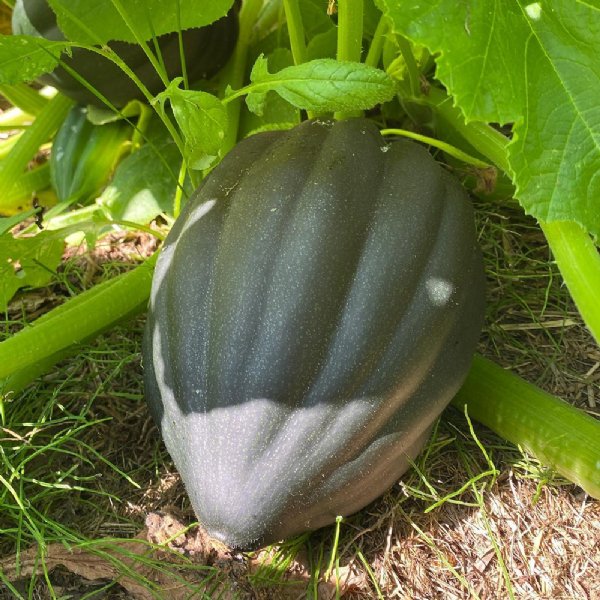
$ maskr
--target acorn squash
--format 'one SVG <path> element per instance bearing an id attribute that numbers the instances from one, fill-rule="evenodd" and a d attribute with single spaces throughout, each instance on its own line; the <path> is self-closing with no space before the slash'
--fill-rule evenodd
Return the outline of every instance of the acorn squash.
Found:
<path id="1" fill-rule="evenodd" d="M 226 63 L 234 49 L 238 32 L 237 12 L 235 7 L 223 18 L 208 26 L 184 31 L 182 37 L 188 77 L 191 82 L 208 78 L 217 73 Z M 74 48 L 71 57 L 64 55 L 61 60 L 81 76 L 118 108 L 135 99 L 143 99 L 143 96 L 133 81 L 115 64 L 99 55 L 84 49 Z M 58 27 L 55 15 L 46 0 L 17 0 L 13 11 L 12 22 L 13 33 L 42 37 L 52 40 L 63 40 L 64 36 Z M 111 42 L 110 46 L 138 76 L 153 95 L 164 89 L 164 85 L 139 45 L 122 42 Z M 63 68 L 59 66 L 53 72 L 39 77 L 38 81 L 56 88 L 79 103 L 105 106 L 98 98 Z M 158 37 L 162 56 L 170 79 L 181 75 L 179 44 L 177 32 Z"/>
<path id="2" fill-rule="evenodd" d="M 181 475 L 198 518 L 210 535 L 233 547 L 249 549 L 332 523 L 338 516 L 356 512 L 392 486 L 425 444 L 432 425 L 467 375 L 482 323 L 484 308 L 484 276 L 471 205 L 463 188 L 418 144 L 404 140 L 386 144 L 373 123 L 361 118 L 338 122 L 308 121 L 289 131 L 261 133 L 242 141 L 203 182 L 186 206 L 168 236 L 156 267 L 143 346 L 146 396 L 165 443 Z"/>

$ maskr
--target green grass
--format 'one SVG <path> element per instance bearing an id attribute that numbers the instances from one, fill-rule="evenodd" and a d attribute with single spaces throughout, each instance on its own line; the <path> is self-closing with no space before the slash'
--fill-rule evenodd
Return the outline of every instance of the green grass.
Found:
<path id="1" fill-rule="evenodd" d="M 135 507 L 163 474 L 166 458 L 155 431 L 148 435 L 148 417 L 143 400 L 139 372 L 141 325 L 140 320 L 128 328 L 116 330 L 83 349 L 79 355 L 60 364 L 54 372 L 5 404 L 0 451 L 0 504 L 0 554 L 5 557 L 14 557 L 17 569 L 31 561 L 29 548 L 36 548 L 40 566 L 16 597 L 30 597 L 42 581 L 51 595 L 52 578 L 44 567 L 50 545 L 57 544 L 86 551 L 111 563 L 119 573 L 137 581 L 160 595 L 160 586 L 141 574 L 147 571 L 168 572 L 193 591 L 204 590 L 212 580 L 221 581 L 218 570 L 185 562 L 177 555 L 172 563 L 124 550 L 122 543 L 143 527 L 143 515 L 136 513 Z M 195 587 L 179 574 L 181 570 L 199 571 Z M 5 587 L 15 595 L 14 584 L 4 580 Z"/>

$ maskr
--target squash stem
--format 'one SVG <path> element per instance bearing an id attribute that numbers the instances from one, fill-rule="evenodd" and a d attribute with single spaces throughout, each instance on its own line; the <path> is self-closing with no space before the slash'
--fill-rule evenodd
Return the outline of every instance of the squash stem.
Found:
<path id="1" fill-rule="evenodd" d="M 0 203 L 9 196 L 14 184 L 21 176 L 29 163 L 34 157 L 42 144 L 49 140 L 59 127 L 66 117 L 68 112 L 73 104 L 73 101 L 58 93 L 39 113 L 35 120 L 21 135 L 10 152 L 0 164 Z"/>
<path id="2" fill-rule="evenodd" d="M 51 357 L 92 338 L 99 333 L 111 327 L 127 316 L 145 310 L 150 293 L 153 269 L 157 256 L 156 252 L 151 258 L 131 271 L 104 282 L 65 302 L 0 344 L 0 380 L 15 376 L 25 369 L 34 369 L 35 365 L 48 361 Z"/>
<path id="3" fill-rule="evenodd" d="M 239 16 L 239 35 L 232 58 L 223 73 L 223 80 L 230 88 L 235 89 L 241 88 L 245 82 L 249 48 L 253 34 L 255 22 L 263 4 L 262 0 L 244 0 Z M 237 141 L 242 104 L 240 100 L 227 97 L 229 102 L 227 107 L 228 117 L 228 127 L 222 148 L 224 154 L 233 148 Z"/>
<path id="4" fill-rule="evenodd" d="M 476 356 L 467 379 L 451 404 L 462 410 L 466 407 L 468 414 L 491 429 L 499 435 L 529 452 L 539 460 L 582 488 L 593 497 L 600 498 L 600 422 L 565 402 L 482 357 Z"/>
<path id="5" fill-rule="evenodd" d="M 344 61 L 360 62 L 362 53 L 363 17 L 363 0 L 338 0 L 338 27 L 337 50 L 337 60 Z M 335 118 L 341 120 L 354 117 L 361 116 L 361 111 L 355 112 L 342 112 L 336 113 Z"/>
<path id="6" fill-rule="evenodd" d="M 576 305 L 588 328 L 599 345 L 600 343 L 600 255 L 596 246 L 587 231 L 575 222 L 539 222 L 563 278 Z"/>
<path id="7" fill-rule="evenodd" d="M 283 0 L 290 42 L 294 63 L 296 65 L 306 62 L 307 58 L 307 52 L 305 40 L 305 35 L 301 12 L 298 0 Z"/>
<path id="8" fill-rule="evenodd" d="M 341 61 L 347 61 L 360 62 L 362 53 L 363 13 L 363 0 L 338 0 L 338 18 L 337 59 Z"/>

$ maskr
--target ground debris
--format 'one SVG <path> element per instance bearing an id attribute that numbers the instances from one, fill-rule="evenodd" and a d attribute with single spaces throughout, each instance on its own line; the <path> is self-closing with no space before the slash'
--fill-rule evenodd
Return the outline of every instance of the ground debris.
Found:
<path id="1" fill-rule="evenodd" d="M 216 594 L 222 600 L 256 599 L 265 600 L 293 600 L 305 597 L 305 590 L 311 576 L 308 557 L 301 551 L 288 566 L 275 589 L 260 584 L 260 573 L 269 569 L 271 556 L 268 550 L 249 555 L 234 552 L 209 536 L 198 526 L 189 527 L 182 522 L 176 508 L 171 507 L 175 512 L 159 511 L 147 514 L 146 526 L 136 537 L 129 540 L 104 538 L 82 547 L 69 548 L 65 545 L 56 543 L 47 546 L 42 561 L 39 548 L 32 548 L 15 556 L 6 557 L 0 560 L 0 569 L 4 578 L 12 583 L 24 582 L 29 578 L 60 570 L 92 583 L 113 582 L 126 593 L 118 596 L 132 600 L 155 600 L 162 597 L 172 600 L 186 600 L 196 595 L 203 586 L 202 579 L 206 577 L 206 571 L 189 565 L 212 567 L 215 576 L 208 579 L 205 586 L 212 596 Z M 317 588 L 317 600 L 331 600 L 337 596 L 341 597 L 364 586 L 364 577 L 356 568 L 346 565 L 336 570 L 327 581 L 318 581 Z M 128 574 L 124 574 L 123 565 L 127 566 Z M 0 586 L 0 598 L 4 598 Z M 250 584 L 255 575 L 254 585 Z"/>
<path id="2" fill-rule="evenodd" d="M 42 574 L 45 568 L 49 573 L 58 567 L 62 567 L 73 574 L 90 581 L 104 580 L 116 582 L 129 593 L 131 598 L 138 600 L 156 600 L 156 590 L 160 590 L 172 600 L 189 598 L 190 589 L 181 575 L 177 576 L 171 571 L 160 569 L 158 560 L 161 556 L 161 551 L 151 547 L 146 543 L 147 531 L 145 530 L 132 540 L 107 540 L 105 544 L 94 544 L 95 548 L 91 551 L 76 547 L 70 549 L 61 544 L 51 544 L 47 547 L 42 565 L 38 548 L 33 548 L 20 554 L 18 564 L 17 557 L 9 557 L 2 560 L 0 564 L 4 577 L 12 582 Z M 117 568 L 111 558 L 116 558 L 131 569 L 136 576 L 123 574 L 122 566 Z M 140 561 L 141 557 L 155 559 Z M 152 582 L 152 587 L 147 584 Z"/>

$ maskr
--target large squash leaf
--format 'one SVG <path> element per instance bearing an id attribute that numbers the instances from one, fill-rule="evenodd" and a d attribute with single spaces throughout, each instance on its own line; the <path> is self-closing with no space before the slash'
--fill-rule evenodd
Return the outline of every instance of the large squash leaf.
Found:
<path id="1" fill-rule="evenodd" d="M 599 3 L 568 0 L 549 0 L 531 3 L 520 0 L 481 0 L 477 2 L 457 3 L 450 0 L 378 0 L 380 6 L 391 17 L 395 31 L 437 54 L 437 78 L 446 86 L 467 120 L 504 123 L 514 123 L 514 139 L 509 148 L 512 177 L 517 189 L 517 196 L 526 211 L 543 221 L 575 220 L 595 235 L 600 235 L 600 180 L 597 176 L 600 153 L 600 15 Z"/>
<path id="2" fill-rule="evenodd" d="M 67 42 L 57 42 L 29 36 L 12 36 L 0 35 L 0 84 L 13 84 L 31 81 L 43 73 L 51 71 L 57 66 L 61 53 L 70 46 Z"/>
<path id="3" fill-rule="evenodd" d="M 144 40 L 175 31 L 207 25 L 224 16 L 233 4 L 233 0 L 156 0 L 128 2 L 108 0 L 48 0 L 57 15 L 59 26 L 68 39 L 89 44 L 104 44 L 113 40 L 137 42 L 136 34 Z"/>

